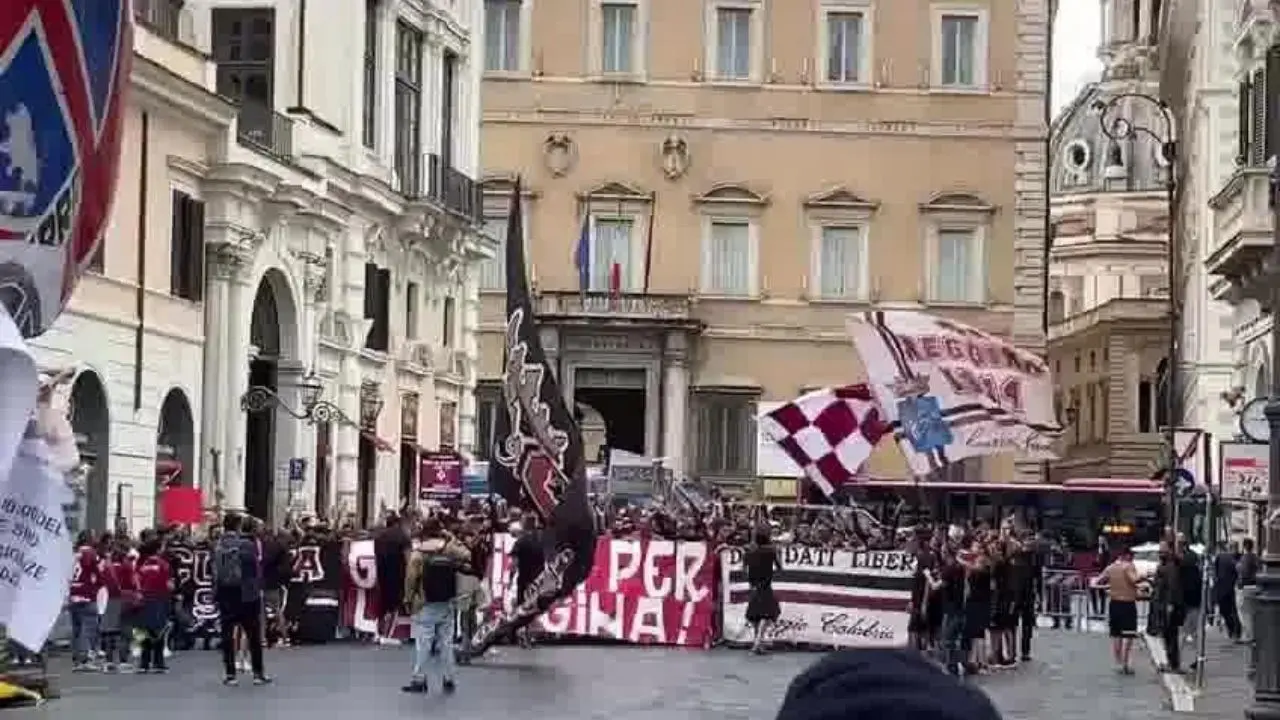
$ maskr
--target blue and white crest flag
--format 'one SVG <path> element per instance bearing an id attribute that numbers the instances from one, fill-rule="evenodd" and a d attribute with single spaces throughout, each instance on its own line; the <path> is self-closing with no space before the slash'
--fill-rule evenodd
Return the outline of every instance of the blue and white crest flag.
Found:
<path id="1" fill-rule="evenodd" d="M 1063 431 L 1055 413 L 1051 375 L 1041 358 L 985 331 L 945 318 L 913 311 L 878 311 L 851 316 L 846 326 L 868 375 L 868 382 L 913 473 L 926 476 L 950 463 L 970 457 L 1013 453 L 1025 461 L 1054 459 L 1053 444 Z"/>

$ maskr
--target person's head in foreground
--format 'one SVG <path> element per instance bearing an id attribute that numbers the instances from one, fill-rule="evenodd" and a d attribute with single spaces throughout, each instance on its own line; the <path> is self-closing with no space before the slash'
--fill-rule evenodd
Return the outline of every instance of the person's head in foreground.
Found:
<path id="1" fill-rule="evenodd" d="M 776 720 L 967 720 L 1001 720 L 1001 715 L 982 691 L 950 675 L 915 650 L 841 650 L 827 655 L 795 678 L 790 685 Z"/>

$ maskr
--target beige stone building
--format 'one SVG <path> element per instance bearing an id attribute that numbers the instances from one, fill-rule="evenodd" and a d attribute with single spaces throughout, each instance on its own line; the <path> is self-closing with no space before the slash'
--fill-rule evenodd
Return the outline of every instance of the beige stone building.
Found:
<path id="1" fill-rule="evenodd" d="M 1120 116 L 1135 126 L 1165 135 L 1164 119 L 1154 101 L 1119 99 L 1113 109 L 1100 113 L 1100 104 L 1128 93 L 1160 97 L 1155 51 L 1160 19 L 1159 3 L 1152 0 L 1109 0 L 1104 4 L 1101 57 L 1104 67 L 1102 80 L 1085 88 L 1055 121 L 1051 143 L 1051 213 L 1053 228 L 1049 273 L 1049 358 L 1056 385 L 1056 402 L 1066 429 L 1061 444 L 1061 460 L 1052 464 L 1051 478 L 1056 481 L 1084 478 L 1147 478 L 1160 457 L 1161 428 L 1170 425 L 1165 391 L 1170 324 L 1168 241 L 1170 206 L 1167 191 L 1170 168 L 1160 144 L 1144 132 L 1128 138 L 1107 136 L 1101 124 Z"/>
<path id="2" fill-rule="evenodd" d="M 791 475 L 795 469 L 758 461 L 755 413 L 759 403 L 787 400 L 809 388 L 860 381 L 865 375 L 842 327 L 846 314 L 871 307 L 918 308 L 952 315 L 1040 351 L 1046 127 L 1043 119 L 1049 0 L 930 2 L 855 0 L 488 0 L 481 156 L 490 231 L 500 237 L 512 178 L 524 180 L 526 241 L 547 349 L 588 424 L 604 427 L 607 446 L 664 459 L 677 472 L 747 488 L 761 475 Z M 503 270 L 500 259 L 482 271 L 478 423 L 480 448 L 490 427 L 500 361 Z M 886 446 L 869 463 L 872 475 L 901 476 L 905 468 L 896 450 Z M 1011 461 L 955 469 L 967 479 L 1012 475 Z"/>

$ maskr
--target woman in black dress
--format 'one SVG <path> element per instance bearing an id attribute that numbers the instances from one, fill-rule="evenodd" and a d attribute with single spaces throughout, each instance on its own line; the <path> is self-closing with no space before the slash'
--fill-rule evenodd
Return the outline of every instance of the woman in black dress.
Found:
<path id="1" fill-rule="evenodd" d="M 773 592 L 772 583 L 775 570 L 782 570 L 779 557 L 771 541 L 769 528 L 758 528 L 755 533 L 754 542 L 746 551 L 744 559 L 750 591 L 745 616 L 748 623 L 752 624 L 754 631 L 753 653 L 760 654 L 764 652 L 764 639 L 769 628 L 780 617 L 780 607 Z"/>

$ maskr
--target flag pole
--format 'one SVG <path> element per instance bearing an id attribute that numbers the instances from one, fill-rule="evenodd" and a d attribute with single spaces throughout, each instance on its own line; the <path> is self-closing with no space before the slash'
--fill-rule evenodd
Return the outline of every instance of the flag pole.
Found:
<path id="1" fill-rule="evenodd" d="M 643 272 L 643 294 L 648 294 L 650 285 L 653 239 L 656 211 L 656 190 L 651 192 L 649 206 L 650 210 L 649 214 L 645 250 L 645 254 Z"/>

